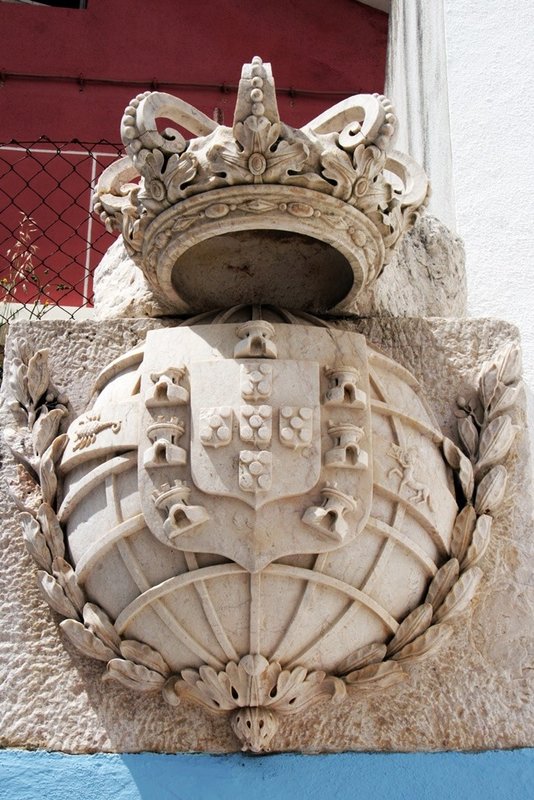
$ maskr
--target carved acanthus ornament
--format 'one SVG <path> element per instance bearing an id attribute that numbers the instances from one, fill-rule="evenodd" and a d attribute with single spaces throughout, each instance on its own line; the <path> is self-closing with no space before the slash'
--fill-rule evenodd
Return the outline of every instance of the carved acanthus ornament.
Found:
<path id="1" fill-rule="evenodd" d="M 301 666 L 290 670 L 283 670 L 279 663 L 267 661 L 263 656 L 249 654 L 240 659 L 239 663 L 229 662 L 223 671 L 217 672 L 211 667 L 202 667 L 198 670 L 183 670 L 181 679 L 171 678 L 165 686 L 164 695 L 170 704 L 176 704 L 183 698 L 200 704 L 216 714 L 232 712 L 231 719 L 232 728 L 246 749 L 256 753 L 268 749 L 278 727 L 278 717 L 296 714 L 313 704 L 326 699 L 342 700 L 346 693 L 345 684 L 341 679 L 327 675 L 323 672 L 309 672 Z"/>

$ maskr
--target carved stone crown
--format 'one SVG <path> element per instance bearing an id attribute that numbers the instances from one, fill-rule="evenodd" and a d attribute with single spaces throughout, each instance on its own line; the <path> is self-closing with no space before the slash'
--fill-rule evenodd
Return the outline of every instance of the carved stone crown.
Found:
<path id="1" fill-rule="evenodd" d="M 404 232 L 413 225 L 429 191 L 425 173 L 409 156 L 389 149 L 396 121 L 390 102 L 382 95 L 356 95 L 337 104 L 298 130 L 280 122 L 271 67 L 257 57 L 243 67 L 232 128 L 220 125 L 184 101 L 162 92 L 149 92 L 138 95 L 127 105 L 120 130 L 128 155 L 105 170 L 96 187 L 94 208 L 110 231 L 122 232 L 127 249 L 142 269 L 155 293 L 183 313 L 243 302 L 277 302 L 318 311 L 346 309 L 359 291 L 377 278 Z M 169 119 L 196 135 L 187 141 L 177 129 L 158 130 L 157 119 Z"/>

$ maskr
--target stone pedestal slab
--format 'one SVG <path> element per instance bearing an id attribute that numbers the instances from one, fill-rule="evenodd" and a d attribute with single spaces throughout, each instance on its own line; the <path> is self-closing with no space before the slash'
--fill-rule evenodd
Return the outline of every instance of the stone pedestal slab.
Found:
<path id="1" fill-rule="evenodd" d="M 274 743 L 276 749 L 305 751 L 486 749 L 530 745 L 534 731 L 532 662 L 534 647 L 530 482 L 527 441 L 523 428 L 506 463 L 510 473 L 507 496 L 495 520 L 492 541 L 481 565 L 485 573 L 472 606 L 456 624 L 450 642 L 426 661 L 409 667 L 409 679 L 402 685 L 348 699 L 341 705 L 317 705 L 301 716 L 285 720 Z M 35 566 L 27 555 L 8 490 L 17 468 L 6 451 L 3 462 L 0 604 L 2 746 L 37 747 L 82 753 L 96 751 L 195 751 L 229 752 L 239 747 L 226 722 L 188 703 L 172 709 L 157 696 L 139 695 L 101 681 L 103 666 L 80 655 L 59 633 L 58 618 L 43 601 L 35 584 Z M 456 439 L 455 397 L 469 394 L 482 364 L 504 345 L 517 340 L 516 329 L 505 323 L 487 320 L 397 319 L 374 318 L 354 321 L 336 320 L 334 326 L 356 331 L 416 374 L 445 434 Z M 33 349 L 49 347 L 52 376 L 59 390 L 68 393 L 73 418 L 85 409 L 91 394 L 92 382 L 104 364 L 141 343 L 148 330 L 172 324 L 172 320 L 122 320 L 105 323 L 20 323 L 13 326 L 7 360 L 16 337 L 24 337 Z M 1 411 L 3 427 L 12 423 L 6 403 Z M 524 424 L 524 413 L 519 403 L 515 422 Z"/>

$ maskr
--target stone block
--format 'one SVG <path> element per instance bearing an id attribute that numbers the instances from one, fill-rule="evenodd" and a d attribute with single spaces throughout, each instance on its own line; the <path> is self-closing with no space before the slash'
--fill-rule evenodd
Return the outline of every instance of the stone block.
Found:
<path id="1" fill-rule="evenodd" d="M 347 750 L 399 750 L 486 749 L 525 746 L 532 742 L 534 681 L 530 670 L 534 645 L 532 570 L 531 488 L 524 411 L 521 399 L 513 420 L 522 427 L 505 464 L 510 474 L 506 497 L 495 519 L 491 544 L 481 564 L 484 575 L 472 605 L 454 625 L 453 636 L 433 657 L 409 667 L 409 677 L 403 684 L 366 694 L 350 695 L 342 704 L 319 704 L 297 716 L 284 718 L 272 746 L 279 751 L 332 752 Z M 0 536 L 3 569 L 0 574 L 1 708 L 1 745 L 8 747 L 42 748 L 70 752 L 193 751 L 230 752 L 240 747 L 226 721 L 184 701 L 175 709 L 165 704 L 159 695 L 137 694 L 102 680 L 103 664 L 80 655 L 59 631 L 59 617 L 42 601 L 35 582 L 36 567 L 26 552 L 9 489 L 18 468 L 4 445 L 2 474 L 3 488 L 0 510 L 4 523 Z M 372 318 L 333 321 L 335 327 L 364 334 L 369 342 L 410 370 L 420 382 L 444 434 L 457 441 L 454 397 L 469 395 L 481 366 L 505 345 L 518 340 L 516 330 L 506 323 L 488 320 Z M 170 326 L 173 320 L 136 320 L 95 323 L 38 322 L 13 324 L 7 354 L 8 363 L 17 337 L 25 338 L 33 350 L 49 347 L 51 373 L 59 391 L 69 394 L 71 420 L 87 409 L 94 379 L 105 363 L 141 344 L 148 330 Z M 2 428 L 13 424 L 7 402 L 1 409 Z"/>

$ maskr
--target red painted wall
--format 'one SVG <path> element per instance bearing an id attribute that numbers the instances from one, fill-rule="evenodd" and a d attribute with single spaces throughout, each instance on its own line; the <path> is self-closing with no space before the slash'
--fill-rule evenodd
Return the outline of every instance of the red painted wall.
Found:
<path id="1" fill-rule="evenodd" d="M 88 9 L 78 10 L 0 3 L 0 28 L 2 35 L 0 69 L 6 76 L 0 92 L 0 141 L 35 139 L 44 134 L 55 140 L 77 138 L 84 141 L 119 140 L 118 129 L 122 110 L 134 94 L 165 82 L 237 85 L 242 64 L 256 54 L 272 63 L 277 87 L 295 88 L 295 97 L 281 96 L 280 103 L 283 120 L 298 127 L 342 97 L 333 95 L 300 96 L 299 89 L 348 94 L 383 90 L 386 52 L 387 15 L 353 0 L 293 0 L 287 4 L 274 0 L 203 0 L 199 3 L 169 0 L 88 0 Z M 225 124 L 231 124 L 236 93 L 215 89 L 177 90 L 160 87 L 182 97 L 212 117 L 215 107 L 222 109 Z M 101 86 L 10 78 L 11 73 L 140 82 L 139 86 Z"/>
<path id="2" fill-rule="evenodd" d="M 388 16 L 354 0 L 295 0 L 284 5 L 278 0 L 203 0 L 197 3 L 174 0 L 88 0 L 88 10 L 72 10 L 0 2 L 0 29 L 2 36 L 0 95 L 0 145 L 15 140 L 24 144 L 0 147 L 0 324 L 8 303 L 25 303 L 29 310 L 56 305 L 78 307 L 91 304 L 93 270 L 113 239 L 90 214 L 92 182 L 117 154 L 107 155 L 103 145 L 81 153 L 76 145 L 61 146 L 59 155 L 54 144 L 43 142 L 29 146 L 43 135 L 57 143 L 77 139 L 83 142 L 120 142 L 119 125 L 123 110 L 133 95 L 154 87 L 181 96 L 207 114 L 231 126 L 241 65 L 257 54 L 272 63 L 283 121 L 298 127 L 351 93 L 383 91 Z M 207 84 L 212 88 L 171 88 L 168 83 Z M 91 84 L 91 80 L 116 81 L 118 85 Z M 60 79 L 80 77 L 79 83 Z"/>

